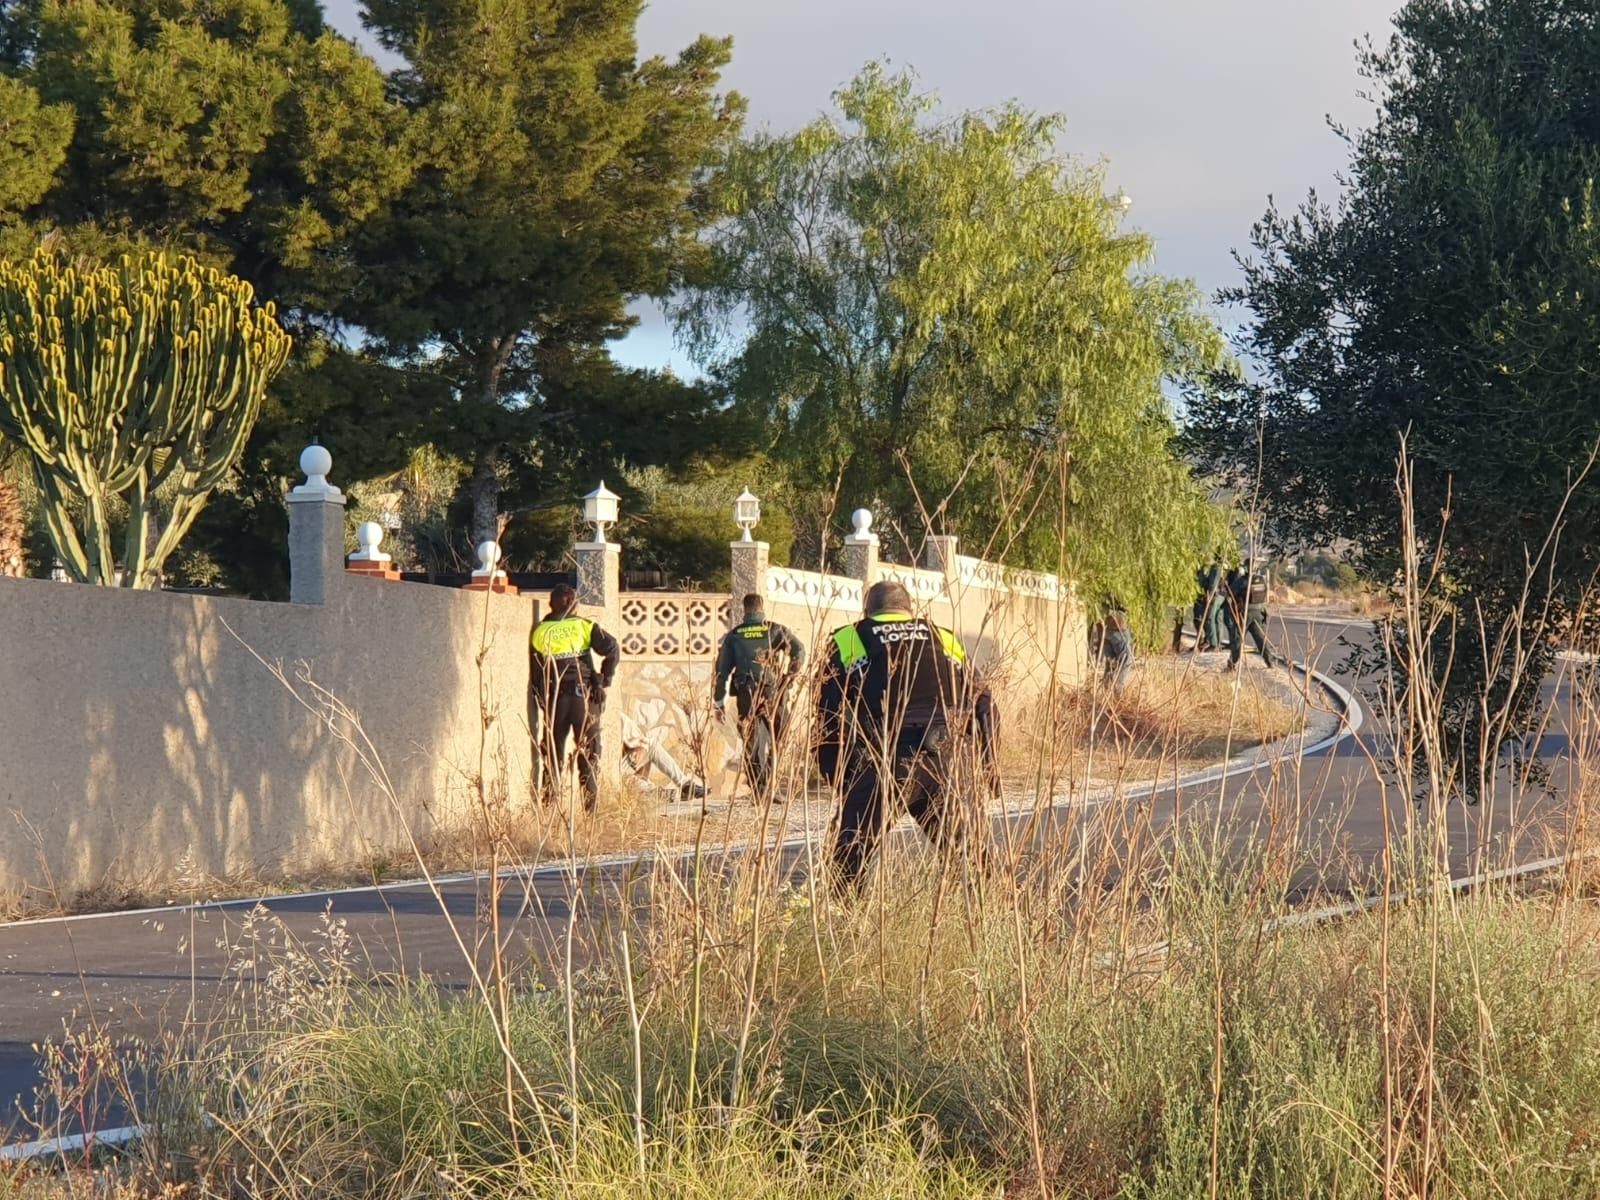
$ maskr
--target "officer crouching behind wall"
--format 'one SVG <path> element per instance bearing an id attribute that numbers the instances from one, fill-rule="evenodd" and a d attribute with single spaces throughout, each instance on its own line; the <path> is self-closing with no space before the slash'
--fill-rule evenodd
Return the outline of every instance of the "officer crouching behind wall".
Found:
<path id="1" fill-rule="evenodd" d="M 834 888 L 843 894 L 857 890 L 888 825 L 905 807 L 946 858 L 966 843 L 972 821 L 954 787 L 958 754 L 978 749 L 986 778 L 994 772 L 994 716 L 991 692 L 974 678 L 963 646 L 954 633 L 912 614 L 910 596 L 902 584 L 886 581 L 867 589 L 864 620 L 834 631 L 818 699 L 818 765 L 824 777 L 843 793 L 831 855 Z M 983 797 L 969 797 L 969 807 L 979 807 Z"/>

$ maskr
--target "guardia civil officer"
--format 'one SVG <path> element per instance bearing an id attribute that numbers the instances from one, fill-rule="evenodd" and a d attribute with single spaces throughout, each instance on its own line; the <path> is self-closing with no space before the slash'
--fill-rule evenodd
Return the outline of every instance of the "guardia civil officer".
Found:
<path id="1" fill-rule="evenodd" d="M 550 593 L 548 615 L 533 628 L 530 640 L 530 684 L 541 721 L 547 795 L 559 778 L 569 736 L 574 742 L 577 770 L 585 808 L 592 811 L 597 804 L 600 749 L 600 721 L 607 689 L 612 685 L 620 658 L 620 647 L 616 639 L 591 620 L 576 615 L 577 595 L 571 585 L 559 584 Z M 598 669 L 594 666 L 594 655 L 601 657 Z"/>
<path id="2" fill-rule="evenodd" d="M 772 779 L 777 745 L 783 736 L 786 720 L 785 693 L 805 660 L 805 648 L 789 628 L 765 618 L 762 597 L 753 593 L 743 597 L 743 620 L 725 635 L 720 646 L 712 702 L 721 709 L 731 688 L 736 702 L 744 748 L 746 772 L 757 797 L 765 796 Z"/>
<path id="3" fill-rule="evenodd" d="M 1199 594 L 1195 604 L 1196 636 L 1196 651 L 1220 649 L 1222 632 L 1225 622 L 1224 612 L 1227 602 L 1225 595 L 1224 574 L 1220 559 L 1213 559 L 1211 564 L 1197 572 Z"/>
<path id="4" fill-rule="evenodd" d="M 1244 634 L 1248 633 L 1267 667 L 1273 666 L 1273 653 L 1266 635 L 1268 588 L 1265 570 L 1252 563 L 1249 570 L 1237 567 L 1227 578 L 1227 588 L 1229 603 L 1227 613 L 1231 643 L 1228 670 L 1237 670 L 1242 655 Z"/>
<path id="5" fill-rule="evenodd" d="M 835 631 L 818 698 L 818 765 L 823 775 L 843 793 L 831 856 L 834 887 L 846 893 L 858 887 L 890 820 L 905 806 L 931 840 L 947 853 L 964 843 L 967 823 L 951 790 L 952 769 L 961 750 L 972 747 L 993 765 L 993 704 L 988 690 L 973 677 L 964 647 L 953 632 L 912 614 L 909 594 L 899 582 L 883 581 L 867 589 L 864 620 Z"/>

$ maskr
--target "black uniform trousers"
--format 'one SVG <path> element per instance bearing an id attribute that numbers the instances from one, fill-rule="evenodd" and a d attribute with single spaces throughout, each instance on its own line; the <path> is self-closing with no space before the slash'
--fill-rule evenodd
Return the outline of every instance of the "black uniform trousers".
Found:
<path id="1" fill-rule="evenodd" d="M 603 694 L 563 688 L 558 691 L 543 712 L 547 726 L 543 746 L 545 758 L 545 793 L 549 797 L 558 783 L 569 737 L 573 740 L 577 774 L 585 808 L 594 810 L 598 799 L 599 764 L 601 752 L 601 714 L 603 707 Z"/>
<path id="2" fill-rule="evenodd" d="M 1242 634 L 1249 634 L 1265 664 L 1270 667 L 1274 661 L 1264 628 L 1265 608 L 1258 606 L 1247 606 L 1243 614 L 1243 630 L 1240 629 L 1240 615 L 1234 605 L 1226 607 L 1230 640 L 1230 666 L 1237 666 L 1242 656 L 1244 639 Z"/>
<path id="3" fill-rule="evenodd" d="M 786 712 L 781 691 L 771 683 L 735 677 L 732 687 L 743 738 L 745 771 L 757 796 L 764 795 L 770 785 L 774 771 L 777 750 L 786 726 Z"/>
<path id="4" fill-rule="evenodd" d="M 960 846 L 968 833 L 948 789 L 950 740 L 944 725 L 904 727 L 893 746 L 856 746 L 844 766 L 844 797 L 831 854 L 834 887 L 842 893 L 859 889 L 863 876 L 875 856 L 886 828 L 904 806 L 942 854 Z"/>

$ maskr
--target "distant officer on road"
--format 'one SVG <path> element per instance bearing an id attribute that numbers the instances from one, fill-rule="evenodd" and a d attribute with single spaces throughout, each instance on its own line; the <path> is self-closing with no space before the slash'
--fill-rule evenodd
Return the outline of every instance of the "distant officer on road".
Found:
<path id="1" fill-rule="evenodd" d="M 804 646 L 786 626 L 765 619 L 762 597 L 753 593 L 743 597 L 743 620 L 721 640 L 712 701 L 720 709 L 725 703 L 730 687 L 735 697 L 745 752 L 745 769 L 756 797 L 765 797 L 772 781 L 777 749 L 786 728 L 785 693 L 805 660 Z"/>
<path id="2" fill-rule="evenodd" d="M 1240 567 L 1231 572 L 1227 579 L 1228 604 L 1226 609 L 1230 640 L 1229 670 L 1237 669 L 1242 656 L 1244 632 L 1249 634 L 1266 666 L 1272 667 L 1273 656 L 1265 631 L 1267 615 L 1267 581 L 1264 569 L 1254 567 L 1250 570 Z"/>
<path id="3" fill-rule="evenodd" d="M 616 639 L 591 620 L 575 615 L 577 596 L 571 585 L 559 584 L 549 594 L 549 614 L 534 627 L 530 640 L 530 684 L 543 729 L 535 735 L 542 743 L 547 799 L 558 781 L 569 735 L 573 739 L 577 770 L 585 808 L 592 811 L 598 800 L 598 768 L 601 750 L 600 724 L 607 689 L 612 685 L 620 658 L 620 647 Z M 601 660 L 597 670 L 592 659 L 597 653 Z"/>
<path id="4" fill-rule="evenodd" d="M 965 842 L 968 823 L 950 789 L 957 751 L 972 746 L 992 771 L 994 754 L 991 695 L 972 676 L 964 647 L 954 633 L 912 614 L 909 594 L 902 584 L 885 580 L 867 589 L 864 620 L 835 630 L 819 696 L 818 764 L 823 776 L 841 790 L 843 798 L 831 854 L 834 887 L 843 892 L 856 890 L 890 820 L 904 804 L 930 839 L 946 853 Z"/>
<path id="5" fill-rule="evenodd" d="M 1197 572 L 1199 594 L 1195 604 L 1196 632 L 1196 651 L 1220 649 L 1222 631 L 1225 621 L 1224 611 L 1226 603 L 1224 591 L 1224 574 L 1220 560 L 1214 560 L 1211 564 Z"/>

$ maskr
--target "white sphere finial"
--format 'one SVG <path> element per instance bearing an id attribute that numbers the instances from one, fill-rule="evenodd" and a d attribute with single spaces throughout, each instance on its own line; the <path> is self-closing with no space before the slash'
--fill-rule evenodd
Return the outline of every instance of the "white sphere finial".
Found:
<path id="1" fill-rule="evenodd" d="M 384 528 L 377 522 L 369 521 L 361 524 L 358 528 L 356 536 L 360 549 L 349 557 L 351 562 L 390 562 L 390 556 L 380 551 L 379 547 L 385 534 Z"/>
<path id="2" fill-rule="evenodd" d="M 484 540 L 475 548 L 481 565 L 471 573 L 474 580 L 496 580 L 505 578 L 505 572 L 497 568 L 502 556 L 501 548 L 495 540 Z"/>
<path id="3" fill-rule="evenodd" d="M 313 443 L 302 451 L 299 460 L 300 469 L 306 475 L 306 482 L 293 488 L 292 494 L 299 496 L 338 498 L 342 495 L 339 489 L 328 482 L 327 476 L 332 466 L 332 457 L 328 450 L 320 445 Z"/>
<path id="4" fill-rule="evenodd" d="M 870 535 L 873 518 L 871 511 L 865 508 L 855 510 L 852 516 L 852 523 L 854 535 L 858 537 L 864 538 Z"/>
<path id="5" fill-rule="evenodd" d="M 333 459 L 327 449 L 317 444 L 312 444 L 303 450 L 299 460 L 300 469 L 309 478 L 320 478 L 324 480 L 331 469 Z"/>

